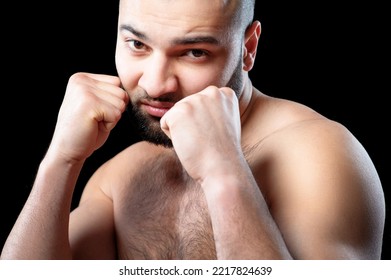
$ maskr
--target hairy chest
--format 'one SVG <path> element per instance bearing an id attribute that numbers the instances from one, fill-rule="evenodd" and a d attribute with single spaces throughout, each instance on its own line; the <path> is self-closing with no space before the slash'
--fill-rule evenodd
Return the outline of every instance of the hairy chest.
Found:
<path id="1" fill-rule="evenodd" d="M 213 237 L 213 232 L 206 202 L 202 189 L 185 173 L 175 156 L 164 154 L 150 162 L 146 162 L 128 186 L 114 202 L 117 243 L 119 258 L 126 259 L 216 259 L 215 243 Z"/>

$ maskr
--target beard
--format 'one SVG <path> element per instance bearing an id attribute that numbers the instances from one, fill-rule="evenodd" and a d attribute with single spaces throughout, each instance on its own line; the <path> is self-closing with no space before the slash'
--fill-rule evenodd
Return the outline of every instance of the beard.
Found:
<path id="1" fill-rule="evenodd" d="M 168 148 L 172 148 L 173 146 L 171 139 L 164 133 L 160 126 L 160 118 L 151 116 L 148 114 L 140 110 L 138 100 L 145 99 L 152 100 L 144 90 L 140 89 L 141 91 L 134 94 L 136 100 L 132 100 L 129 104 L 127 110 L 131 121 L 134 127 L 137 131 L 138 135 L 142 141 L 147 141 L 156 145 L 161 145 Z M 238 99 L 239 99 L 242 93 L 243 87 L 242 62 L 239 58 L 239 61 L 236 66 L 232 75 L 226 86 L 230 88 L 235 92 Z M 167 101 L 172 102 L 179 101 L 173 98 L 173 94 L 168 94 L 164 97 L 153 99 L 159 101 Z"/>
<path id="2" fill-rule="evenodd" d="M 150 116 L 150 115 L 140 110 L 138 104 L 129 103 L 127 110 L 131 121 L 133 126 L 136 130 L 141 141 L 147 141 L 156 145 L 161 145 L 165 147 L 172 148 L 173 146 L 171 139 L 164 133 L 160 126 L 160 118 Z M 148 97 L 146 94 L 146 100 Z"/>

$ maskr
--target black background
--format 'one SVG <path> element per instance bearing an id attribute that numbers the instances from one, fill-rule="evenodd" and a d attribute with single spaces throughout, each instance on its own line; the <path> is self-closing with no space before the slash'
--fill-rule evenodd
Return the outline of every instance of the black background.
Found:
<path id="1" fill-rule="evenodd" d="M 256 16 L 262 23 L 262 31 L 255 68 L 250 72 L 254 85 L 267 94 L 298 101 L 311 107 L 328 117 L 344 124 L 355 134 L 370 154 L 380 175 L 386 197 L 386 203 L 390 202 L 389 175 L 386 165 L 386 158 L 389 154 L 388 141 L 387 95 L 390 91 L 386 79 L 387 66 L 385 52 L 386 35 L 382 30 L 385 26 L 384 8 L 373 2 L 343 6 L 329 1 L 323 3 L 285 3 L 257 1 Z M 49 144 L 69 76 L 76 71 L 115 74 L 114 55 L 115 48 L 118 1 L 68 0 L 46 4 L 27 1 L 18 2 L 19 7 L 7 7 L 3 12 L 12 14 L 12 20 L 3 25 L 2 44 L 2 113 L 1 133 L 3 153 L 2 182 L 0 200 L 0 246 L 2 246 L 28 195 L 39 163 Z M 73 207 L 75 206 L 86 181 L 93 171 L 104 161 L 137 139 L 129 131 L 126 119 L 122 119 L 111 135 L 106 144 L 87 161 L 76 188 Z M 382 259 L 390 259 L 391 228 L 388 216 L 390 212 L 387 207 L 387 218 Z"/>

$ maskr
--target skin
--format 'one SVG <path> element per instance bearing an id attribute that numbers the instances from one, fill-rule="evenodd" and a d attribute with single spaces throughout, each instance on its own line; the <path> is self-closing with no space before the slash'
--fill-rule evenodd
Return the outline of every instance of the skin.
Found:
<path id="1" fill-rule="evenodd" d="M 184 1 L 122 0 L 120 6 L 118 39 L 116 54 L 118 77 L 86 73 L 76 73 L 70 78 L 51 143 L 41 163 L 30 195 L 3 248 L 1 259 L 302 259 L 380 259 L 385 216 L 384 194 L 376 169 L 362 145 L 344 126 L 323 116 L 302 104 L 267 96 L 252 86 L 247 73 L 252 69 L 261 32 L 260 22 L 256 21 L 244 33 L 232 32 L 231 20 L 237 1 L 227 1 L 231 5 L 221 6 L 221 1 L 188 0 Z M 101 166 L 86 184 L 79 206 L 69 214 L 75 183 L 86 159 L 104 144 L 126 108 L 134 104 L 149 121 L 151 130 L 172 141 L 172 148 L 143 141 L 132 145 Z M 231 89 L 232 76 L 241 80 L 240 92 Z M 214 42 L 208 41 L 189 43 L 189 38 L 214 38 Z"/>

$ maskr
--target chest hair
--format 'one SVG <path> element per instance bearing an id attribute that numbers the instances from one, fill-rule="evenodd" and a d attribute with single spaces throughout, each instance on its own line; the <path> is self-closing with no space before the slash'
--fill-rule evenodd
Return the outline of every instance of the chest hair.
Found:
<path id="1" fill-rule="evenodd" d="M 174 152 L 166 152 L 151 160 L 144 163 L 137 175 L 129 184 L 129 191 L 125 191 L 119 203 L 117 214 L 118 225 L 116 225 L 117 231 L 117 239 L 119 251 L 119 257 L 125 259 L 216 259 L 216 253 L 212 227 L 203 191 L 200 186 L 193 181 L 183 169 Z"/>

